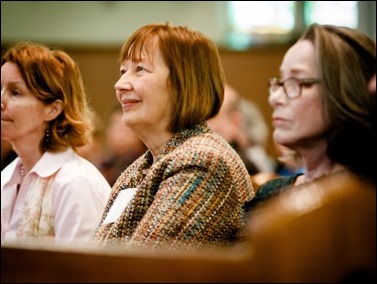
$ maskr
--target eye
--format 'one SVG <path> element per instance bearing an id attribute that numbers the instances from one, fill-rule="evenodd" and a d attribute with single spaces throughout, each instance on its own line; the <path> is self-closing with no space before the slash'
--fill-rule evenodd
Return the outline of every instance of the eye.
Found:
<path id="1" fill-rule="evenodd" d="M 144 67 L 143 67 L 139 65 L 139 66 L 136 67 L 136 72 L 139 72 L 145 70 Z"/>
<path id="2" fill-rule="evenodd" d="M 13 96 L 17 96 L 21 95 L 21 92 L 18 90 L 14 88 L 13 88 L 9 90 L 10 95 Z"/>

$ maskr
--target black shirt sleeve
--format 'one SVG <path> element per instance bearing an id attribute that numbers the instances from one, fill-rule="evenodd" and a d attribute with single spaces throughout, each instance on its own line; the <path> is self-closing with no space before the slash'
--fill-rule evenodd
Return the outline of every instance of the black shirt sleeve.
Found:
<path id="1" fill-rule="evenodd" d="M 244 204 L 244 211 L 247 213 L 257 206 L 261 205 L 262 204 L 272 196 L 278 194 L 278 193 L 283 191 L 293 185 L 295 181 L 300 174 L 290 175 L 292 176 L 283 177 L 279 177 L 269 181 L 261 185 L 253 199 L 252 199 Z"/>

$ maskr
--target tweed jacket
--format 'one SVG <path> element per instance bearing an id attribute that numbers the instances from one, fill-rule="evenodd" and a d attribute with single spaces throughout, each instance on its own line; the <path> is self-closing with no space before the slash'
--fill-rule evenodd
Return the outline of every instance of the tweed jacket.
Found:
<path id="1" fill-rule="evenodd" d="M 168 141 L 154 162 L 149 150 L 125 170 L 116 181 L 112 189 L 112 194 L 107 204 L 101 221 L 93 237 L 94 244 L 109 244 L 117 242 L 135 247 L 154 247 L 168 243 L 171 248 L 183 243 L 187 247 L 197 247 L 208 244 L 213 245 L 226 245 L 236 243 L 245 237 L 245 225 L 243 217 L 242 205 L 253 197 L 254 193 L 247 170 L 239 156 L 227 142 L 203 123 L 192 128 L 180 131 Z M 137 191 L 121 213 L 118 219 L 108 223 L 104 221 L 119 193 L 132 189 Z"/>

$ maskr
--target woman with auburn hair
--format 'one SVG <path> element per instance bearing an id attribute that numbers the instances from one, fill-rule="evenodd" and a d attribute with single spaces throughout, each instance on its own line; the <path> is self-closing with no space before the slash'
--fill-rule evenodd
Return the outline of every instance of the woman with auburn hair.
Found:
<path id="1" fill-rule="evenodd" d="M 242 208 L 244 202 L 251 199 L 253 190 L 246 168 L 238 155 L 226 141 L 210 129 L 206 121 L 217 114 L 223 101 L 224 93 L 224 75 L 218 51 L 214 43 L 200 33 L 181 26 L 174 26 L 170 24 L 151 24 L 142 27 L 133 33 L 120 50 L 120 79 L 115 83 L 116 96 L 123 110 L 122 122 L 136 133 L 146 146 L 148 150 L 119 176 L 113 187 L 113 191 L 93 240 L 99 244 L 122 243 L 125 247 L 134 246 L 144 246 L 153 247 L 164 245 L 171 247 L 193 248 L 204 245 L 231 245 L 244 240 L 245 230 Z"/>
<path id="2" fill-rule="evenodd" d="M 77 148 L 86 144 L 91 139 L 93 114 L 88 106 L 80 71 L 70 56 L 63 51 L 32 42 L 20 42 L 9 48 L 2 57 L 1 74 L 1 138 L 10 142 L 18 157 L 1 172 L 1 239 L 52 238 L 70 241 L 74 239 L 87 239 L 93 234 L 111 190 L 110 186 L 97 168 L 75 152 Z"/>

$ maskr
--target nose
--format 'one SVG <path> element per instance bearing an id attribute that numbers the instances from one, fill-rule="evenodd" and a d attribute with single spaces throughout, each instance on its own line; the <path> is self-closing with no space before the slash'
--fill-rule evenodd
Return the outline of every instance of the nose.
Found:
<path id="1" fill-rule="evenodd" d="M 129 82 L 125 75 L 122 75 L 114 85 L 116 96 L 119 102 L 121 101 L 122 94 L 128 91 L 131 91 L 133 88 L 132 84 Z"/>
<path id="2" fill-rule="evenodd" d="M 125 75 L 122 75 L 115 84 L 114 87 L 117 92 L 125 91 L 129 91 L 132 90 L 132 85 L 127 79 Z"/>
<path id="3" fill-rule="evenodd" d="M 278 88 L 273 92 L 269 93 L 268 99 L 268 103 L 269 103 L 271 107 L 275 107 L 276 105 L 285 103 L 287 99 L 287 97 L 285 94 L 285 92 L 283 86 L 281 86 Z"/>
<path id="4" fill-rule="evenodd" d="M 5 110 L 5 92 L 2 88 L 1 90 L 1 109 L 2 111 Z"/>

